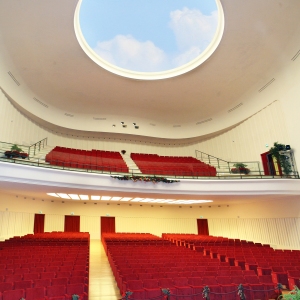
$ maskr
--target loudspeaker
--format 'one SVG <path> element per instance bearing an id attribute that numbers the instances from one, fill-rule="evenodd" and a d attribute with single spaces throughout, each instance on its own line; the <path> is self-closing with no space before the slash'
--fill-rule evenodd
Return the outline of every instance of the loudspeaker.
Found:
<path id="1" fill-rule="evenodd" d="M 291 149 L 290 145 L 286 145 L 285 149 L 286 147 L 286 150 L 291 150 Z"/>

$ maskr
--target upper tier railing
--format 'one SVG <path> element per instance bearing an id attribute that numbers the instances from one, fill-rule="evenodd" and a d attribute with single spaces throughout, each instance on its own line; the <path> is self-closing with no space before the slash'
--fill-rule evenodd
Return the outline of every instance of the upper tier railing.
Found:
<path id="1" fill-rule="evenodd" d="M 245 161 L 241 162 L 230 162 L 216 157 L 198 150 L 195 150 L 196 158 L 216 168 L 218 174 L 234 174 L 237 172 L 248 173 L 247 168 L 249 171 L 248 175 L 252 176 L 252 175 L 256 174 L 260 175 L 264 175 L 264 171 L 261 169 L 261 165 L 259 161 L 253 161 L 249 162 Z M 295 163 L 292 159 L 292 172 L 287 175 L 281 175 L 279 171 L 275 172 L 277 173 L 271 176 L 274 177 L 278 177 L 278 176 L 286 178 L 299 178 L 299 174 L 295 165 Z M 239 169 L 234 166 L 237 164 L 242 164 L 246 165 L 246 168 Z"/>
<path id="2" fill-rule="evenodd" d="M 182 172 L 179 175 L 175 173 L 170 172 L 170 174 L 163 174 L 159 171 L 156 172 L 154 171 L 149 174 L 141 173 L 140 169 L 122 169 L 122 167 L 104 166 L 100 167 L 92 164 L 84 163 L 83 168 L 71 167 L 68 165 L 70 164 L 63 161 L 56 161 L 56 165 L 51 165 L 43 159 L 38 158 L 28 159 L 8 158 L 4 156 L 0 156 L 0 161 L 30 166 L 47 168 L 71 171 L 91 173 L 104 174 L 108 174 L 116 176 L 140 176 L 149 177 L 157 176 L 155 177 L 180 178 L 199 179 L 203 180 L 208 179 L 216 179 L 214 180 L 223 179 L 265 179 L 280 178 L 299 179 L 298 173 L 286 176 L 287 175 L 279 175 L 265 176 L 260 169 L 253 169 L 249 174 L 237 173 L 232 173 L 229 169 L 229 171 L 222 170 L 217 172 L 216 176 L 211 176 L 205 172 L 201 173 L 197 172 L 196 174 L 189 172 L 188 173 Z"/>
<path id="3" fill-rule="evenodd" d="M 45 138 L 31 145 L 20 145 L 16 143 L 12 143 L 0 142 L 0 151 L 4 153 L 6 151 L 10 151 L 13 146 L 15 145 L 22 149 L 22 153 L 26 153 L 28 159 L 31 157 L 35 156 L 35 155 L 47 146 L 47 138 Z"/>

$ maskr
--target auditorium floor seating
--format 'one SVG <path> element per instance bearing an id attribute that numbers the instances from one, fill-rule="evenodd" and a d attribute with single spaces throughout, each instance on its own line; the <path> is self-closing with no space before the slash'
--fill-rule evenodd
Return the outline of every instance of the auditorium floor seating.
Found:
<path id="1" fill-rule="evenodd" d="M 276 299 L 281 292 L 277 288 L 279 282 L 289 287 L 293 284 L 298 283 L 293 275 L 299 275 L 300 268 L 299 251 L 290 251 L 274 250 L 268 245 L 263 245 L 245 241 L 217 237 L 193 235 L 171 234 L 163 234 L 163 239 L 149 234 L 119 234 L 104 234 L 101 239 L 120 291 L 123 295 L 128 291 L 132 291 L 131 299 L 163 299 L 162 288 L 169 288 L 171 293 L 171 299 L 202 299 L 203 287 L 208 286 L 210 290 L 210 299 L 223 300 L 241 299 L 237 293 L 238 286 L 242 283 L 247 299 Z"/>
<path id="2" fill-rule="evenodd" d="M 216 176 L 216 168 L 197 159 L 193 157 L 187 157 L 165 156 L 160 156 L 156 154 L 131 153 L 131 157 L 138 167 L 142 173 L 147 174 L 153 174 L 175 176 Z"/>
<path id="3" fill-rule="evenodd" d="M 21 237 L 15 237 L 0 243 L 0 299 L 7 300 L 26 298 L 26 300 L 53 299 L 72 299 L 72 295 L 77 294 L 83 299 L 88 300 L 89 244 L 90 238 L 88 233 L 68 233 L 52 232 L 54 233 L 31 234 Z"/>
<path id="4" fill-rule="evenodd" d="M 66 168 L 74 168 L 94 170 L 98 171 L 107 172 L 128 173 L 128 168 L 121 155 L 119 152 L 96 150 L 95 149 L 88 151 L 89 150 L 84 150 L 68 148 L 56 146 L 55 148 L 46 155 L 45 159 L 49 164 Z"/>

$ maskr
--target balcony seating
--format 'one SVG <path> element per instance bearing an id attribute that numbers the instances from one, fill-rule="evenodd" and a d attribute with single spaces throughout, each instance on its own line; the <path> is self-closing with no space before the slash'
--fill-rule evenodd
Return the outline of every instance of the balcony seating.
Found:
<path id="1" fill-rule="evenodd" d="M 216 176 L 216 168 L 206 164 L 195 158 L 191 157 L 162 156 L 155 154 L 151 154 L 131 153 L 131 157 L 138 167 L 143 174 L 154 174 L 174 176 Z"/>
<path id="2" fill-rule="evenodd" d="M 68 168 L 77 168 L 93 170 L 109 172 L 128 173 L 128 168 L 121 155 L 119 152 L 96 150 L 95 149 L 88 151 L 89 150 L 84 150 L 68 148 L 56 146 L 52 151 L 47 154 L 45 160 L 52 165 Z"/>

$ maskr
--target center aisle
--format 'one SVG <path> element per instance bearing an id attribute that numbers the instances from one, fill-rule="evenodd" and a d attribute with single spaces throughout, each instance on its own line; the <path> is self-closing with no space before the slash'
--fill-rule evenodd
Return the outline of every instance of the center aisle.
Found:
<path id="1" fill-rule="evenodd" d="M 117 286 L 106 255 L 100 240 L 90 240 L 90 255 L 89 278 L 89 300 L 116 300 L 121 299 L 121 295 Z"/>

